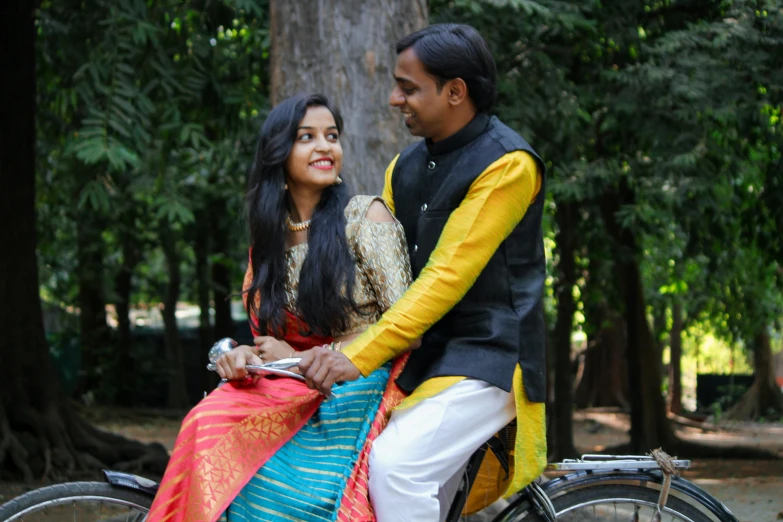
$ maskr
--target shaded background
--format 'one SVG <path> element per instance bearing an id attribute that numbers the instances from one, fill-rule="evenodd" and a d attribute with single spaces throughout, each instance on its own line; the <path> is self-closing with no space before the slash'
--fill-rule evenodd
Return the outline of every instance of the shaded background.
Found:
<path id="1" fill-rule="evenodd" d="M 216 382 L 204 369 L 207 348 L 221 336 L 249 337 L 237 296 L 248 257 L 243 196 L 257 133 L 272 103 L 298 91 L 321 91 L 337 101 L 346 118 L 346 180 L 360 193 L 379 193 L 385 166 L 410 140 L 399 115 L 388 107 L 396 39 L 428 23 L 454 21 L 475 25 L 487 39 L 498 63 L 499 93 L 494 113 L 527 138 L 547 161 L 550 179 L 545 227 L 549 262 L 546 292 L 550 383 L 549 428 L 551 459 L 574 456 L 573 416 L 576 408 L 611 408 L 628 414 L 628 433 L 614 450 L 643 452 L 655 447 L 690 456 L 759 456 L 759 450 L 737 444 L 711 445 L 675 432 L 675 426 L 734 420 L 764 421 L 772 430 L 783 412 L 781 351 L 783 199 L 780 116 L 783 79 L 783 3 L 779 1 L 628 0 L 620 2 L 533 0 L 256 1 L 62 0 L 37 3 L 14 0 L 2 7 L 2 100 L 0 107 L 0 357 L 0 478 L 59 480 L 102 467 L 117 467 L 155 474 L 166 464 L 166 448 L 96 429 L 90 412 L 134 408 L 180 415 Z"/>

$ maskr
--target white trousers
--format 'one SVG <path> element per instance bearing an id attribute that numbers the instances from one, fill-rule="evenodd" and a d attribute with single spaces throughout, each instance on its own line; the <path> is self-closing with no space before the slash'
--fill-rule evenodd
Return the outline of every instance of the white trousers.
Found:
<path id="1" fill-rule="evenodd" d="M 369 466 L 369 483 L 371 500 L 378 522 L 437 522 L 445 519 L 456 482 L 455 476 L 462 471 L 471 455 L 486 441 L 515 417 L 515 396 L 481 380 L 466 379 L 410 408 L 393 412 L 387 427 L 373 443 Z"/>

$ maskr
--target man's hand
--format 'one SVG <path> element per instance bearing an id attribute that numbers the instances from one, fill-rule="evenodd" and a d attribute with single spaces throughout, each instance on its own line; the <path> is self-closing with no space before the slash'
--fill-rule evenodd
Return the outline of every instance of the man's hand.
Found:
<path id="1" fill-rule="evenodd" d="M 254 348 L 246 345 L 241 345 L 222 355 L 218 360 L 216 364 L 216 369 L 221 378 L 228 380 L 232 380 L 243 379 L 249 375 L 245 367 L 248 364 L 255 365 L 262 364 L 261 360 L 255 353 Z"/>
<path id="2" fill-rule="evenodd" d="M 338 351 L 333 351 L 323 347 L 316 347 L 298 354 L 302 359 L 298 366 L 306 381 L 308 387 L 314 389 L 327 396 L 331 395 L 331 388 L 336 382 L 351 381 L 358 379 L 361 375 L 359 369 L 344 355 Z"/>

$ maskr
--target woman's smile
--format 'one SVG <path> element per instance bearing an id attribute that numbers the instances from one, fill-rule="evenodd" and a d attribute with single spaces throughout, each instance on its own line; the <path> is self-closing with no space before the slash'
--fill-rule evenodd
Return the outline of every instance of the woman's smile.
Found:
<path id="1" fill-rule="evenodd" d="M 310 163 L 311 167 L 321 170 L 332 170 L 334 166 L 334 160 L 330 158 L 320 158 Z"/>

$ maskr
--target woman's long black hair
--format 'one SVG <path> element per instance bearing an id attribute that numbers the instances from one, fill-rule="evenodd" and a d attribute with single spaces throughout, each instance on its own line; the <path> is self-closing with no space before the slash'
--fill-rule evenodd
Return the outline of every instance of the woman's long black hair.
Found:
<path id="1" fill-rule="evenodd" d="M 322 94 L 296 95 L 282 102 L 271 111 L 262 127 L 256 154 L 250 176 L 247 198 L 251 246 L 252 283 L 248 289 L 247 312 L 251 321 L 256 317 L 260 332 L 270 331 L 272 335 L 282 335 L 285 331 L 285 281 L 286 217 L 289 211 L 284 165 L 296 140 L 298 127 L 309 107 L 326 107 L 334 117 L 338 131 L 342 132 L 343 122 L 338 110 Z M 311 218 L 308 240 L 308 251 L 300 273 L 296 312 L 304 321 L 310 332 L 322 335 L 332 335 L 345 330 L 347 313 L 358 309 L 353 299 L 355 267 L 346 237 L 344 209 L 350 199 L 349 190 L 344 183 L 326 188 Z"/>

